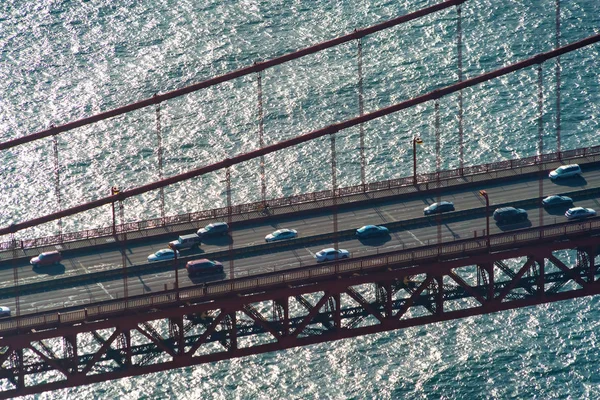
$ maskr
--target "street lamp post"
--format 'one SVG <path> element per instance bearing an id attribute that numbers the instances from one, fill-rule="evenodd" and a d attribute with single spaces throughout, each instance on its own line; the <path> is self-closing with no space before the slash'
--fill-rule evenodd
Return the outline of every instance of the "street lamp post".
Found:
<path id="1" fill-rule="evenodd" d="M 116 198 L 111 202 L 112 208 L 112 231 L 113 235 L 116 235 L 116 223 L 115 208 L 115 204 Z M 111 195 L 114 196 L 118 195 L 120 192 L 118 186 L 112 186 L 111 189 Z"/>
<path id="2" fill-rule="evenodd" d="M 486 240 L 488 249 L 490 246 L 490 234 L 489 213 L 489 198 L 487 193 L 485 190 L 481 190 L 480 189 L 479 194 L 485 198 L 486 204 L 486 235 L 487 239 Z"/>
<path id="3" fill-rule="evenodd" d="M 417 169 L 416 152 L 416 145 L 418 144 L 422 144 L 423 142 L 419 136 L 415 136 L 412 141 L 413 149 L 413 184 L 416 185 L 417 181 L 417 177 L 416 173 Z"/>
<path id="4" fill-rule="evenodd" d="M 179 287 L 178 276 L 178 251 L 175 245 L 169 244 L 169 248 L 173 249 L 174 255 L 174 263 L 175 283 L 175 288 L 178 292 Z"/>

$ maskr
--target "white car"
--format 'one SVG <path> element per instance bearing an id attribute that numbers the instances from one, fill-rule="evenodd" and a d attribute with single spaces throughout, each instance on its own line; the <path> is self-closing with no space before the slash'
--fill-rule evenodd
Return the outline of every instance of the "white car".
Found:
<path id="1" fill-rule="evenodd" d="M 147 259 L 149 262 L 160 261 L 170 260 L 174 259 L 175 255 L 175 252 L 171 249 L 162 249 L 154 253 L 149 255 Z M 179 258 L 179 253 L 177 250 L 177 255 Z"/>
<path id="2" fill-rule="evenodd" d="M 570 209 L 566 211 L 565 216 L 569 219 L 574 219 L 585 218 L 589 217 L 596 216 L 596 211 L 590 208 L 578 207 L 574 207 L 576 208 L 570 208 Z"/>
<path id="3" fill-rule="evenodd" d="M 297 237 L 297 231 L 293 229 L 279 229 L 265 236 L 265 240 L 266 242 L 270 242 L 295 238 Z"/>
<path id="4" fill-rule="evenodd" d="M 580 166 L 577 164 L 573 164 L 569 165 L 564 165 L 554 170 L 549 173 L 549 179 L 554 180 L 565 178 L 580 176 L 582 173 Z"/>
<path id="5" fill-rule="evenodd" d="M 0 306 L 0 317 L 4 317 L 9 316 L 11 315 L 11 311 L 9 307 L 5 306 Z"/>
<path id="6" fill-rule="evenodd" d="M 328 261 L 338 259 L 350 258 L 350 254 L 348 250 L 342 249 L 327 248 L 315 253 L 315 257 L 318 262 Z"/>

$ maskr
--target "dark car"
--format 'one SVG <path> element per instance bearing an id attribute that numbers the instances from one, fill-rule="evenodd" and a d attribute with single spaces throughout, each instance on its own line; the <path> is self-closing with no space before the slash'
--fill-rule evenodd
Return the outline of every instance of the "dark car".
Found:
<path id="1" fill-rule="evenodd" d="M 442 213 L 446 212 L 455 211 L 455 208 L 453 203 L 448 201 L 442 201 L 438 203 L 434 203 L 424 209 L 424 215 L 428 215 L 438 213 Z"/>
<path id="2" fill-rule="evenodd" d="M 177 240 L 169 242 L 169 247 L 173 249 L 179 250 L 196 247 L 196 246 L 200 245 L 200 237 L 194 233 L 195 234 L 180 235 Z"/>
<path id="3" fill-rule="evenodd" d="M 556 195 L 552 195 L 547 197 L 542 200 L 542 204 L 545 208 L 546 207 L 569 206 L 573 204 L 573 202 L 572 198 L 566 196 Z"/>
<path id="4" fill-rule="evenodd" d="M 383 226 L 370 225 L 366 225 L 356 230 L 355 235 L 360 238 L 367 238 L 376 236 L 389 235 L 389 229 Z"/>
<path id="5" fill-rule="evenodd" d="M 197 235 L 201 238 L 205 238 L 217 236 L 224 236 L 228 234 L 229 227 L 227 223 L 223 222 L 215 222 L 217 223 L 212 223 L 202 228 L 197 231 Z"/>
<path id="6" fill-rule="evenodd" d="M 523 209 L 511 207 L 502 207 L 504 208 L 499 208 L 494 211 L 493 216 L 494 220 L 500 223 L 511 223 L 523 221 L 527 220 L 528 216 L 526 211 Z"/>
<path id="7" fill-rule="evenodd" d="M 206 274 L 223 273 L 223 266 L 220 262 L 207 259 L 191 260 L 186 265 L 186 269 L 189 275 L 193 276 L 196 275 Z"/>
<path id="8" fill-rule="evenodd" d="M 41 267 L 60 263 L 62 260 L 62 254 L 58 251 L 52 251 L 48 252 L 44 252 L 30 260 L 30 264 L 34 267 Z"/>

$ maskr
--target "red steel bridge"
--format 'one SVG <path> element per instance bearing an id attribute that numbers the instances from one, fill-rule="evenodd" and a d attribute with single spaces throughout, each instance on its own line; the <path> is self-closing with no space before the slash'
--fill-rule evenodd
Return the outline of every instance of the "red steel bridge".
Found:
<path id="1" fill-rule="evenodd" d="M 360 132 L 361 185 L 340 189 L 337 184 L 335 137 L 338 132 L 423 103 L 433 102 L 438 113 L 440 98 L 523 69 L 536 68 L 538 73 L 540 119 L 542 112 L 542 66 L 554 61 L 558 83 L 556 95 L 560 105 L 560 56 L 598 43 L 598 34 L 559 47 L 560 4 L 557 0 L 557 39 L 555 49 L 469 79 L 462 78 L 461 4 L 466 0 L 450 0 L 314 46 L 129 105 L 0 144 L 1 151 L 47 137 L 54 141 L 57 212 L 0 228 L 0 235 L 9 238 L 0 244 L 3 255 L 16 260 L 21 250 L 59 244 L 67 247 L 78 240 L 110 236 L 123 248 L 134 233 L 172 224 L 225 218 L 233 227 L 239 219 L 263 219 L 273 217 L 257 215 L 255 208 L 267 200 L 276 213 L 307 213 L 319 208 L 331 211 L 334 234 L 327 236 L 337 246 L 344 232 L 338 230 L 338 209 L 352 198 L 367 202 L 383 193 L 389 197 L 428 192 L 437 197 L 447 187 L 471 188 L 487 181 L 504 179 L 517 172 L 539 177 L 540 187 L 537 205 L 542 194 L 542 181 L 549 169 L 572 160 L 593 166 L 600 162 L 600 146 L 564 151 L 560 147 L 560 106 L 557 111 L 557 146 L 555 153 L 544 152 L 540 121 L 537 156 L 484 165 L 464 166 L 462 130 L 462 99 L 459 95 L 459 168 L 451 171 L 437 171 L 418 175 L 415 164 L 413 176 L 384 182 L 365 182 L 364 131 Z M 0 321 L 0 398 L 18 396 L 324 342 L 586 296 L 600 293 L 596 262 L 600 241 L 600 218 L 576 222 L 544 223 L 514 231 L 490 234 L 489 209 L 485 210 L 487 226 L 482 235 L 445 242 L 440 237 L 433 243 L 335 262 L 236 277 L 233 256 L 229 260 L 230 278 L 207 284 L 183 287 L 176 283 L 162 291 L 133 296 L 127 294 L 127 270 L 123 268 L 124 293 L 122 298 L 51 312 L 20 314 L 18 268 L 14 268 L 17 308 L 15 316 Z M 150 106 L 156 115 L 157 134 L 160 140 L 162 102 L 244 76 L 256 74 L 260 122 L 262 117 L 261 73 L 274 66 L 348 42 L 356 42 L 359 103 L 358 116 L 270 145 L 265 144 L 260 123 L 260 148 L 194 170 L 130 189 L 71 208 L 62 209 L 57 137 L 64 132 Z M 367 35 L 449 8 L 456 9 L 457 37 L 457 81 L 428 93 L 366 114 L 363 110 L 361 40 Z M 326 136 L 331 140 L 331 190 L 286 198 L 266 199 L 263 156 Z M 171 217 L 164 216 L 164 187 L 218 170 L 227 171 L 227 204 L 225 208 Z M 230 167 L 253 159 L 261 160 L 262 200 L 254 204 L 231 204 Z M 161 219 L 117 225 L 114 207 L 127 199 L 156 189 L 162 193 Z M 59 219 L 111 204 L 114 225 L 83 232 L 63 233 Z M 57 220 L 59 235 L 40 239 L 18 238 L 19 231 Z M 436 155 L 439 159 L 439 118 L 436 118 Z M 570 263 L 557 255 L 566 250 L 575 255 Z M 244 252 L 229 245 L 229 254 Z M 445 217 L 436 217 L 438 230 Z M 158 169 L 163 170 L 159 148 Z"/>

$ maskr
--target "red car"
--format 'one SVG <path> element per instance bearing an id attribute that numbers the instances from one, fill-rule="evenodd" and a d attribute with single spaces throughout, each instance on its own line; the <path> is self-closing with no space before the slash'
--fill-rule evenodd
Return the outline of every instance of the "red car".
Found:
<path id="1" fill-rule="evenodd" d="M 54 264 L 58 264 L 62 259 L 61 253 L 58 251 L 51 251 L 42 253 L 36 257 L 35 257 L 30 260 L 30 264 L 35 268 L 36 267 L 46 266 Z"/>

